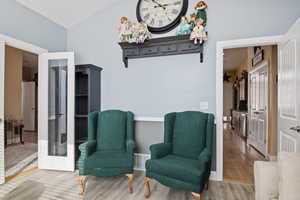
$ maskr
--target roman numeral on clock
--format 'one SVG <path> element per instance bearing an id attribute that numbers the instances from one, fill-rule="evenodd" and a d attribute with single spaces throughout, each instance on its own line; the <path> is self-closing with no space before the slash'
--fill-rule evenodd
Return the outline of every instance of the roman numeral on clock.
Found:
<path id="1" fill-rule="evenodd" d="M 181 3 L 181 1 L 177 1 L 173 4 L 176 5 L 180 5 Z"/>
<path id="2" fill-rule="evenodd" d="M 154 25 L 155 21 L 155 19 L 153 17 L 150 22 L 151 25 Z"/>
<path id="3" fill-rule="evenodd" d="M 176 15 L 177 14 L 180 12 L 176 9 L 174 9 L 173 8 L 172 13 Z"/>
<path id="4" fill-rule="evenodd" d="M 147 21 L 149 19 L 150 15 L 150 13 L 148 13 L 144 16 L 144 20 Z"/>
<path id="5" fill-rule="evenodd" d="M 163 21 L 161 20 L 159 20 L 159 26 L 162 26 L 163 25 Z"/>

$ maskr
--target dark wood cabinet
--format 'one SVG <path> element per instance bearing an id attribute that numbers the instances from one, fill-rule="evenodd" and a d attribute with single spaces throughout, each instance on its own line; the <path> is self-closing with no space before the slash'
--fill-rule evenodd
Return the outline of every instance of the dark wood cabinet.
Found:
<path id="1" fill-rule="evenodd" d="M 88 127 L 88 113 L 101 110 L 101 74 L 102 68 L 89 64 L 84 65 L 76 65 L 75 70 L 75 150 L 75 160 L 77 161 L 79 157 L 80 153 L 78 148 L 80 144 L 84 143 L 87 139 Z"/>

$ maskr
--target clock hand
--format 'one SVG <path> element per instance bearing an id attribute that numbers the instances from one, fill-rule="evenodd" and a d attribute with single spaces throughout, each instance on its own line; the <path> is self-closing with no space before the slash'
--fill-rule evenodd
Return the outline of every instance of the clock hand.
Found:
<path id="1" fill-rule="evenodd" d="M 164 7 L 164 8 L 175 5 L 177 4 L 164 4 L 157 6 L 157 5 L 153 7 L 155 8 L 160 7 Z"/>
<path id="2" fill-rule="evenodd" d="M 160 7 L 164 9 L 166 9 L 165 6 L 164 6 L 155 0 L 153 0 L 151 1 L 158 5 L 159 6 L 154 6 L 154 8 Z"/>

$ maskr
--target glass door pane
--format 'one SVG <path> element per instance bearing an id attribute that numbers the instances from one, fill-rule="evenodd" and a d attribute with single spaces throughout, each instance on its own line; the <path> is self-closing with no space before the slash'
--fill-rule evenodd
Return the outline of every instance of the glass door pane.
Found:
<path id="1" fill-rule="evenodd" d="M 68 153 L 67 150 L 67 136 L 68 132 L 67 127 L 67 98 L 68 90 L 67 86 L 68 76 L 67 59 L 59 59 L 57 60 L 49 60 L 48 63 L 49 67 L 48 76 L 49 76 L 48 83 L 49 90 L 48 103 L 48 110 L 49 116 L 48 114 L 49 119 L 48 124 L 48 156 L 62 156 L 66 157 Z"/>

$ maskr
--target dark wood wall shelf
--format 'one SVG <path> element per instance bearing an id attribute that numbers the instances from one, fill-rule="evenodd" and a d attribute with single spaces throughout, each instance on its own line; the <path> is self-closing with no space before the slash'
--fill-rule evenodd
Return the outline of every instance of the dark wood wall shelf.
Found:
<path id="1" fill-rule="evenodd" d="M 200 53 L 200 62 L 203 63 L 203 44 L 195 44 L 189 39 L 189 35 L 184 35 L 182 36 L 174 36 L 158 38 L 151 39 L 142 44 L 131 43 L 125 42 L 120 42 L 119 44 L 123 51 L 123 61 L 127 69 L 128 66 L 128 59 L 144 58 L 149 57 L 154 57 L 174 55 Z"/>

